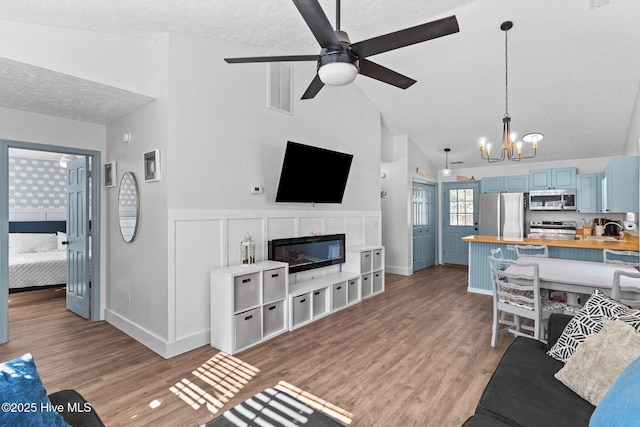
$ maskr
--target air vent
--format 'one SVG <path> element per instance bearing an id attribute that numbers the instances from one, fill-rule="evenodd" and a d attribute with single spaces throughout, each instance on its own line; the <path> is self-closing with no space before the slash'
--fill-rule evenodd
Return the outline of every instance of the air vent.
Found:
<path id="1" fill-rule="evenodd" d="M 269 64 L 269 92 L 268 96 L 269 102 L 269 107 L 278 111 L 289 114 L 292 114 L 292 89 L 293 69 L 290 64 L 274 62 Z"/>
<path id="2" fill-rule="evenodd" d="M 463 161 L 453 161 L 448 163 L 451 165 L 458 165 L 463 164 Z"/>

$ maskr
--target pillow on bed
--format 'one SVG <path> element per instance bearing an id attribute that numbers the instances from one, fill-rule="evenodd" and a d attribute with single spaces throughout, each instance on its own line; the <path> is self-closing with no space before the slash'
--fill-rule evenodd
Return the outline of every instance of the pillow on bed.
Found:
<path id="1" fill-rule="evenodd" d="M 56 234 L 50 233 L 9 233 L 9 246 L 12 254 L 22 253 L 43 252 L 57 251 L 57 239 Z"/>
<path id="2" fill-rule="evenodd" d="M 67 242 L 67 234 L 64 232 L 59 231 L 56 233 L 57 239 L 57 250 L 60 251 L 66 251 L 66 245 L 61 242 Z"/>

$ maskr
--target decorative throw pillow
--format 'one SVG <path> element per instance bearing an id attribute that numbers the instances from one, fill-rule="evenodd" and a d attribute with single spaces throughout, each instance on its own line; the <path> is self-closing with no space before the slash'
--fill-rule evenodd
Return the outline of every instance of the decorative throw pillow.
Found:
<path id="1" fill-rule="evenodd" d="M 602 328 L 600 332 L 588 336 L 562 368 L 555 374 L 556 378 L 584 399 L 597 406 L 604 395 L 624 369 L 640 355 L 640 334 L 630 325 L 624 322 L 604 319 Z"/>
<path id="2" fill-rule="evenodd" d="M 56 234 L 50 233 L 9 233 L 9 247 L 10 245 L 13 254 L 22 253 L 57 251 L 57 241 Z"/>
<path id="3" fill-rule="evenodd" d="M 591 296 L 580 310 L 567 325 L 557 342 L 553 346 L 546 354 L 560 361 L 565 362 L 570 358 L 581 343 L 585 340 L 587 336 L 599 332 L 602 327 L 602 319 L 619 320 L 627 323 L 634 327 L 636 330 L 640 329 L 640 310 L 634 310 L 627 307 L 608 297 L 598 290 L 594 290 Z"/>
<path id="4" fill-rule="evenodd" d="M 589 427 L 630 426 L 637 426 L 640 419 L 640 389 L 640 358 L 637 358 L 626 368 L 606 393 L 595 410 L 590 419 Z"/>
<path id="5" fill-rule="evenodd" d="M 56 412 L 52 406 L 38 373 L 32 355 L 28 353 L 21 357 L 0 364 L 0 394 L 2 402 L 2 409 L 0 413 L 0 426 L 39 427 L 69 427 L 61 415 Z"/>

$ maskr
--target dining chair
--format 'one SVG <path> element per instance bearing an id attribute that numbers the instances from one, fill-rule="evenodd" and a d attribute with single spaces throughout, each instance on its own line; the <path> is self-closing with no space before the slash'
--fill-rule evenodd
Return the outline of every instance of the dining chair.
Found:
<path id="1" fill-rule="evenodd" d="M 614 276 L 611 297 L 615 300 L 634 309 L 640 309 L 640 281 L 638 281 L 638 286 L 624 286 L 620 284 L 621 276 L 625 276 L 640 279 L 640 272 L 636 273 L 620 270 L 614 271 Z"/>
<path id="2" fill-rule="evenodd" d="M 635 251 L 621 251 L 609 249 L 603 249 L 603 263 L 609 263 L 626 265 L 636 267 L 637 270 L 640 266 L 640 253 Z"/>
<path id="3" fill-rule="evenodd" d="M 496 348 L 498 336 L 502 333 L 508 332 L 518 336 L 528 336 L 546 343 L 545 328 L 545 322 L 553 312 L 563 312 L 567 304 L 557 301 L 551 301 L 542 298 L 539 286 L 539 267 L 536 263 L 526 264 L 518 263 L 513 260 L 488 257 L 493 281 L 493 317 L 491 346 Z M 509 271 L 513 265 L 517 266 L 517 272 Z"/>
<path id="4" fill-rule="evenodd" d="M 503 253 L 501 248 L 495 248 L 490 250 L 490 256 L 497 259 L 502 259 L 504 258 Z"/>
<path id="5" fill-rule="evenodd" d="M 526 256 L 541 257 L 548 258 L 548 247 L 545 245 L 515 245 L 516 255 L 518 257 L 522 256 Z"/>

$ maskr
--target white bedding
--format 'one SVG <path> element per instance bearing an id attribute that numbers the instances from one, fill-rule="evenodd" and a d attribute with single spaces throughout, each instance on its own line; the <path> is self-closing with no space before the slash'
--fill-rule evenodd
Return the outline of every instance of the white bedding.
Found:
<path id="1" fill-rule="evenodd" d="M 9 289 L 51 285 L 66 284 L 67 276 L 67 268 L 66 251 L 57 251 L 20 253 L 14 254 L 9 257 Z"/>

